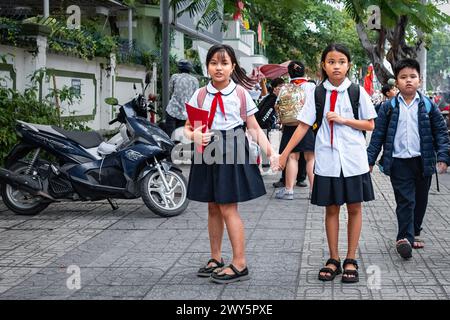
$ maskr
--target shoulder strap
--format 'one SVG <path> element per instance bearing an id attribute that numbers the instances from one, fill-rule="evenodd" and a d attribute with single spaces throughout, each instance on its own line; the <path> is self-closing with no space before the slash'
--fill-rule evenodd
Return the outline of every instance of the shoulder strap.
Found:
<path id="1" fill-rule="evenodd" d="M 206 97 L 207 91 L 207 89 L 205 85 L 204 87 L 200 88 L 200 89 L 197 96 L 197 102 L 198 108 L 202 108 Z"/>
<path id="2" fill-rule="evenodd" d="M 242 86 L 238 85 L 237 84 L 236 91 L 237 89 L 237 94 L 239 98 L 240 102 L 240 115 L 243 121 L 246 122 L 247 118 L 247 101 L 245 93 L 245 89 Z"/>
<path id="3" fill-rule="evenodd" d="M 430 99 L 427 96 L 423 95 L 422 95 L 425 106 L 427 113 L 430 113 L 432 107 L 432 103 Z"/>
<path id="4" fill-rule="evenodd" d="M 326 90 L 323 85 L 323 83 L 322 83 L 316 87 L 314 91 L 315 102 L 316 112 L 316 121 L 313 125 L 313 129 L 316 133 L 320 127 L 322 123 L 323 116 L 326 97 Z"/>
<path id="5" fill-rule="evenodd" d="M 347 90 L 348 92 L 351 103 L 354 116 L 355 120 L 359 120 L 359 108 L 360 102 L 359 104 L 360 94 L 360 87 L 358 84 L 352 83 L 351 84 Z"/>

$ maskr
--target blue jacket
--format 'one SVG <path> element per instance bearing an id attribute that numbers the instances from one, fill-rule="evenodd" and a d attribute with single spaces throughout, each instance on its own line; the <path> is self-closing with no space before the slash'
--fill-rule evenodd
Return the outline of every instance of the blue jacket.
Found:
<path id="1" fill-rule="evenodd" d="M 418 107 L 418 118 L 420 141 L 420 145 L 424 176 L 430 176 L 436 172 L 436 162 L 444 162 L 450 165 L 449 152 L 449 138 L 444 119 L 436 105 L 428 101 L 426 104 L 423 99 L 429 99 L 419 93 L 420 99 Z M 383 146 L 383 171 L 386 175 L 390 175 L 395 134 L 396 134 L 399 116 L 399 108 L 398 97 L 395 97 L 390 100 L 385 102 L 380 108 L 375 124 L 375 128 L 372 134 L 371 140 L 367 150 L 369 165 L 374 165 L 382 146 Z M 387 116 L 389 108 L 391 113 L 389 125 Z M 386 133 L 386 125 L 388 127 Z"/>

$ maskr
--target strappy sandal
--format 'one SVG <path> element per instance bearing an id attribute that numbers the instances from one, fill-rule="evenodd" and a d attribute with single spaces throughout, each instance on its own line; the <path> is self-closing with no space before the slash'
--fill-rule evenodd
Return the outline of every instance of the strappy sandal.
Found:
<path id="1" fill-rule="evenodd" d="M 335 277 L 342 272 L 340 261 L 331 258 L 329 259 L 328 259 L 325 265 L 333 265 L 337 268 L 334 270 L 329 267 L 324 266 L 326 267 L 321 268 L 319 272 L 318 279 L 322 281 L 330 281 L 334 280 Z M 325 275 L 321 275 L 321 273 L 326 273 Z"/>
<path id="2" fill-rule="evenodd" d="M 217 261 L 217 260 L 212 258 L 207 262 L 205 267 L 200 268 L 197 273 L 197 276 L 202 277 L 210 277 L 213 272 L 217 269 L 224 267 L 224 262 L 222 257 L 221 262 Z M 210 263 L 214 263 L 214 265 L 210 266 L 209 267 Z"/>
<path id="3" fill-rule="evenodd" d="M 345 283 L 354 283 L 359 282 L 358 265 L 357 261 L 353 259 L 345 259 L 343 263 L 343 269 L 342 282 Z M 349 269 L 345 269 L 345 266 L 351 264 L 355 266 L 356 270 Z"/>
<path id="4" fill-rule="evenodd" d="M 225 274 L 227 273 L 220 274 L 220 272 L 213 272 L 211 275 L 211 281 L 217 283 L 222 284 L 226 284 L 235 282 L 240 281 L 244 281 L 250 279 L 248 268 L 246 267 L 241 271 L 237 270 L 237 268 L 232 264 L 231 264 L 227 266 L 222 269 L 229 268 L 235 273 L 233 274 Z"/>
<path id="5" fill-rule="evenodd" d="M 425 243 L 422 238 L 418 237 L 415 237 L 413 245 L 414 250 L 415 249 L 423 249 L 424 247 L 424 243 Z"/>

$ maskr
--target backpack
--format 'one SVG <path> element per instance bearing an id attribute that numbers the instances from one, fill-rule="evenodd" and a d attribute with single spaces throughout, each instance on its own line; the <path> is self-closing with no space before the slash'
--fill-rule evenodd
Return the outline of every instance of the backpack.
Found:
<path id="1" fill-rule="evenodd" d="M 261 101 L 258 106 L 258 111 L 255 115 L 255 117 L 258 123 L 262 129 L 271 129 L 273 125 L 276 121 L 276 113 L 274 109 L 274 107 L 276 100 L 276 95 L 272 94 L 270 94 Z"/>
<path id="2" fill-rule="evenodd" d="M 298 122 L 297 116 L 303 107 L 306 97 L 305 90 L 300 85 L 308 81 L 304 80 L 302 83 L 298 84 L 289 83 L 283 85 L 281 89 L 279 94 L 278 99 L 275 105 L 275 109 L 282 124 L 290 124 Z"/>
<path id="3" fill-rule="evenodd" d="M 316 114 L 316 121 L 313 125 L 313 131 L 316 136 L 322 123 L 325 103 L 326 97 L 326 90 L 322 83 L 316 87 L 314 93 L 315 98 Z M 359 110 L 360 102 L 359 104 L 360 94 L 360 86 L 356 84 L 352 83 L 347 90 L 350 100 L 353 112 L 354 118 L 359 121 Z M 367 132 L 363 131 L 364 138 Z"/>
<path id="4" fill-rule="evenodd" d="M 247 115 L 247 100 L 245 94 L 245 90 L 241 85 L 237 85 L 235 90 L 237 94 L 240 101 L 240 116 L 244 123 L 245 128 L 246 127 Z M 258 144 L 252 140 L 251 135 L 245 130 L 249 145 L 250 163 L 255 163 L 259 165 L 261 161 L 260 154 L 260 148 Z M 207 93 L 207 87 L 205 86 L 200 88 L 197 97 L 197 102 L 198 108 L 202 109 Z"/>

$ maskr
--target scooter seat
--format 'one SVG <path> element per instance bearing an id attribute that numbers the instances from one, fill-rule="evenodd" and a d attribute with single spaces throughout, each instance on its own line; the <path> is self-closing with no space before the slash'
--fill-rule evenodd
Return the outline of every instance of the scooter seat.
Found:
<path id="1" fill-rule="evenodd" d="M 71 140 L 79 144 L 85 148 L 91 148 L 99 146 L 103 141 L 102 137 L 101 136 L 98 132 L 94 131 L 83 132 L 81 131 L 69 131 L 56 126 L 52 126 L 53 129 Z"/>

